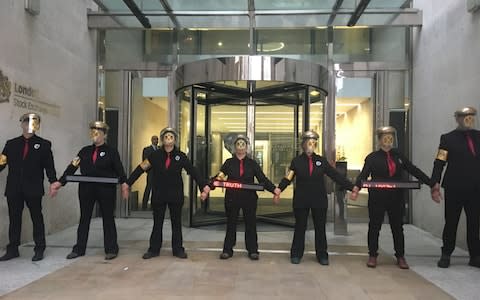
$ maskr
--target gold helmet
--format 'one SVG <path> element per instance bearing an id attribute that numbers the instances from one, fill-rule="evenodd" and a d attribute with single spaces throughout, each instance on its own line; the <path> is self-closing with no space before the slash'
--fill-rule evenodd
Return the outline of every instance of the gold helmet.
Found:
<path id="1" fill-rule="evenodd" d="M 464 107 L 464 108 L 457 110 L 454 115 L 458 124 L 458 128 L 462 130 L 469 130 L 474 128 L 475 127 L 476 117 L 477 112 L 475 108 L 471 107 Z"/>
<path id="2" fill-rule="evenodd" d="M 301 143 L 303 151 L 308 155 L 310 155 L 314 153 L 314 152 L 317 147 L 319 136 L 315 131 L 309 130 L 304 132 L 303 132 L 301 137 L 302 141 Z"/>
<path id="3" fill-rule="evenodd" d="M 27 133 L 33 133 L 37 132 L 40 128 L 40 123 L 41 119 L 39 115 L 35 113 L 26 113 L 21 116 L 19 120 L 22 124 L 24 123 L 28 123 L 27 127 L 23 127 L 29 132 Z"/>
<path id="4" fill-rule="evenodd" d="M 160 138 L 162 145 L 174 145 L 177 139 L 178 135 L 175 129 L 171 127 L 167 127 L 163 129 L 162 129 L 160 133 Z"/>
<path id="5" fill-rule="evenodd" d="M 456 111 L 455 110 L 454 116 L 457 117 L 462 116 L 471 115 L 475 116 L 477 113 L 476 109 L 472 107 L 465 107 Z"/>
<path id="6" fill-rule="evenodd" d="M 397 147 L 397 133 L 395 128 L 391 126 L 383 126 L 376 129 L 376 133 L 378 141 L 379 146 L 388 150 L 392 149 Z"/>
<path id="7" fill-rule="evenodd" d="M 106 134 L 109 129 L 109 127 L 105 122 L 101 121 L 93 121 L 89 123 L 89 128 L 92 129 L 102 130 Z"/>
<path id="8" fill-rule="evenodd" d="M 235 152 L 240 151 L 238 150 L 243 150 L 247 152 L 248 152 L 248 147 L 250 143 L 248 137 L 242 134 L 240 134 L 236 136 L 236 137 L 233 144 L 234 146 Z"/>
<path id="9" fill-rule="evenodd" d="M 309 130 L 304 132 L 303 131 L 301 138 L 303 139 L 301 140 L 312 139 L 317 140 L 319 139 L 319 135 L 315 131 Z"/>
<path id="10" fill-rule="evenodd" d="M 93 121 L 89 123 L 90 133 L 90 137 L 93 143 L 98 144 L 96 143 L 103 142 L 108 131 L 109 127 L 105 122 L 101 121 Z"/>

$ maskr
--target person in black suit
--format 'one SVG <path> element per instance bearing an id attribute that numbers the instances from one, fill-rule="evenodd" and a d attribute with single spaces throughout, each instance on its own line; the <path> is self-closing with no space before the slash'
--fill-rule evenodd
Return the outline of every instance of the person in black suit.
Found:
<path id="1" fill-rule="evenodd" d="M 238 217 L 240 209 L 242 209 L 245 225 L 245 245 L 248 253 L 248 257 L 252 260 L 258 260 L 259 256 L 256 223 L 256 213 L 258 198 L 257 194 L 254 190 L 236 189 L 227 189 L 225 193 L 224 205 L 227 219 L 226 232 L 223 249 L 219 259 L 227 259 L 233 256 L 233 248 L 236 243 L 236 233 Z M 220 168 L 220 172 L 216 177 L 217 180 L 226 180 L 248 184 L 253 184 L 256 177 L 260 184 L 263 184 L 265 189 L 277 195 L 280 195 L 280 190 L 266 177 L 258 163 L 247 155 L 247 151 L 249 143 L 249 139 L 243 135 L 237 135 L 233 142 L 233 157 L 226 160 Z M 206 195 L 202 193 L 201 200 L 205 199 Z"/>
<path id="2" fill-rule="evenodd" d="M 397 265 L 402 269 L 410 269 L 404 257 L 405 249 L 404 245 L 403 218 L 405 210 L 405 203 L 403 190 L 399 189 L 379 189 L 369 188 L 368 202 L 369 218 L 368 238 L 369 258 L 367 262 L 367 267 L 374 268 L 377 266 L 378 244 L 379 233 L 384 219 L 385 212 L 387 212 L 394 242 L 395 255 L 397 259 Z M 358 197 L 358 191 L 362 186 L 362 181 L 366 181 L 369 176 L 374 181 L 402 181 L 403 177 L 403 172 L 406 171 L 418 179 L 423 183 L 433 187 L 434 184 L 427 175 L 414 165 L 401 153 L 396 148 L 396 128 L 389 126 L 385 126 L 377 129 L 377 136 L 380 149 L 369 154 L 365 159 L 365 163 L 360 174 L 358 175 L 351 199 L 354 200 Z"/>
<path id="3" fill-rule="evenodd" d="M 479 230 L 480 208 L 480 131 L 475 129 L 476 110 L 470 106 L 454 112 L 458 127 L 451 132 L 441 135 L 438 153 L 433 165 L 432 179 L 436 184 L 432 190 L 432 199 L 439 202 L 441 198 L 440 189 L 440 182 L 445 164 L 447 166 L 442 183 L 445 193 L 445 225 L 443 231 L 443 244 L 441 257 L 437 264 L 441 268 L 448 268 L 450 264 L 450 257 L 455 248 L 457 228 L 462 208 L 465 210 L 467 230 L 467 244 L 470 257 L 469 265 L 480 268 L 480 249 Z"/>
<path id="4" fill-rule="evenodd" d="M 279 185 L 280 190 L 283 191 L 292 181 L 296 176 L 296 185 L 293 200 L 293 209 L 295 217 L 295 230 L 290 253 L 291 263 L 295 264 L 299 264 L 304 253 L 305 238 L 305 234 L 309 212 L 311 211 L 315 230 L 315 247 L 317 260 L 322 265 L 329 265 L 325 227 L 328 203 L 324 179 L 324 175 L 328 175 L 332 179 L 346 189 L 352 190 L 353 184 L 333 167 L 329 163 L 325 157 L 318 155 L 314 152 L 317 146 L 319 135 L 313 131 L 307 131 L 302 134 L 302 144 L 303 153 L 293 159 L 290 165 L 288 174 L 282 179 Z"/>
<path id="5" fill-rule="evenodd" d="M 147 178 L 142 203 L 142 210 L 146 210 L 148 206 L 148 201 L 149 201 L 152 188 L 152 179 L 153 177 L 150 169 L 147 172 Z M 151 145 L 144 148 L 142 154 L 142 161 L 143 161 L 149 157 L 151 153 L 158 150 L 158 143 L 159 141 L 158 136 L 155 135 L 151 137 Z"/>
<path id="6" fill-rule="evenodd" d="M 116 185 L 107 183 L 85 182 L 79 182 L 78 192 L 80 205 L 80 216 L 79 225 L 77 231 L 77 241 L 72 250 L 65 258 L 72 259 L 85 255 L 91 219 L 95 202 L 98 202 L 102 217 L 103 225 L 104 241 L 105 259 L 110 260 L 116 258 L 119 251 L 116 228 L 114 217 L 114 212 L 116 197 Z M 89 123 L 90 130 L 90 134 L 93 144 L 85 146 L 79 151 L 77 155 L 67 167 L 59 181 L 55 183 L 55 189 L 58 189 L 67 183 L 66 176 L 74 174 L 79 167 L 83 176 L 118 178 L 119 183 L 125 187 L 126 175 L 118 151 L 114 148 L 106 144 L 105 141 L 109 127 L 106 123 L 99 121 Z"/>
<path id="7" fill-rule="evenodd" d="M 21 136 L 7 141 L 0 157 L 0 172 L 8 165 L 8 173 L 5 194 L 7 199 L 9 214 L 9 237 L 10 243 L 8 244 L 6 254 L 0 257 L 0 261 L 5 261 L 19 256 L 18 248 L 20 244 L 22 219 L 22 214 L 25 202 L 29 209 L 31 218 L 33 225 L 33 237 L 35 243 L 33 261 L 38 261 L 43 259 L 46 246 L 44 224 L 41 201 L 44 194 L 44 169 L 50 183 L 57 181 L 51 146 L 51 142 L 40 137 L 35 134 L 39 129 L 40 125 L 40 116 L 33 113 L 29 113 L 21 116 L 20 121 L 23 132 Z M 51 185 L 50 192 L 50 196 L 55 196 L 55 193 Z"/>
<path id="8" fill-rule="evenodd" d="M 172 251 L 174 256 L 185 259 L 187 255 L 183 246 L 182 229 L 182 209 L 184 202 L 184 186 L 181 173 L 183 169 L 194 178 L 199 187 L 203 187 L 202 191 L 207 192 L 210 190 L 205 179 L 200 178 L 197 170 L 192 164 L 184 152 L 180 151 L 175 145 L 177 138 L 177 133 L 173 128 L 167 127 L 160 132 L 161 148 L 157 151 L 153 152 L 139 165 L 135 169 L 130 175 L 126 182 L 127 186 L 122 190 L 123 197 L 127 200 L 129 192 L 129 187 L 140 177 L 142 173 L 150 170 L 153 176 L 152 193 L 152 206 L 154 223 L 150 239 L 150 245 L 147 251 L 143 256 L 143 259 L 149 259 L 153 257 L 159 256 L 162 245 L 163 237 L 162 232 L 166 208 L 168 206 L 170 214 L 172 230 Z"/>

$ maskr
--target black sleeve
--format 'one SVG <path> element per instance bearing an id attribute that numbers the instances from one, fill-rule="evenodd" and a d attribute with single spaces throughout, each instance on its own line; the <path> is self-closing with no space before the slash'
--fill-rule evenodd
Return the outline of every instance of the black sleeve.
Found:
<path id="1" fill-rule="evenodd" d="M 198 170 L 191 162 L 186 155 L 182 153 L 183 166 L 182 166 L 191 177 L 196 181 L 199 188 L 202 192 L 203 188 L 207 185 L 207 180 L 200 178 L 200 176 Z"/>
<path id="2" fill-rule="evenodd" d="M 53 154 L 51 148 L 51 143 L 50 141 L 46 141 L 47 148 L 45 151 L 45 155 L 43 158 L 43 166 L 45 170 L 48 179 L 50 183 L 57 181 L 56 172 L 54 164 Z"/>
<path id="3" fill-rule="evenodd" d="M 275 189 L 276 188 L 274 184 L 269 180 L 263 172 L 259 165 L 256 161 L 252 160 L 255 170 L 255 176 L 259 182 L 259 183 L 263 184 L 265 189 L 272 193 Z"/>
<path id="4" fill-rule="evenodd" d="M 281 191 L 283 192 L 286 188 L 289 184 L 290 186 L 292 180 L 287 179 L 289 178 L 283 177 L 281 181 L 278 186 Z M 294 165 L 294 160 L 292 160 L 290 165 L 289 170 L 296 172 L 296 169 Z"/>
<path id="5" fill-rule="evenodd" d="M 398 153 L 399 157 L 401 158 L 403 167 L 412 175 L 418 179 L 424 184 L 429 185 L 427 186 L 433 187 L 435 184 L 425 173 L 413 164 L 410 160 L 400 153 Z"/>
<path id="6" fill-rule="evenodd" d="M 7 166 L 8 162 L 7 148 L 8 142 L 7 142 L 4 147 L 3 152 L 2 150 L 2 155 L 6 157 L 6 162 L 2 164 L 0 164 L 0 172 L 4 170 L 3 169 Z"/>
<path id="7" fill-rule="evenodd" d="M 441 180 L 442 175 L 445 164 L 446 166 L 446 161 L 441 160 L 437 158 L 436 158 L 434 162 L 431 178 L 432 182 L 435 183 L 439 183 Z M 445 135 L 441 135 L 439 149 L 447 150 L 448 152 L 448 148 L 446 144 L 446 140 Z"/>
<path id="8" fill-rule="evenodd" d="M 146 159 L 147 157 L 147 150 L 146 152 L 147 148 L 144 148 L 142 152 L 142 161 Z"/>
<path id="9" fill-rule="evenodd" d="M 323 163 L 325 167 L 325 172 L 333 181 L 342 186 L 342 187 L 351 191 L 353 188 L 353 183 L 341 174 L 333 167 L 331 166 L 329 162 L 325 159 Z"/>
<path id="10" fill-rule="evenodd" d="M 120 156 L 117 150 L 112 148 L 113 149 L 112 154 L 113 157 L 112 158 L 113 165 L 115 172 L 118 177 L 120 185 L 126 181 L 126 174 L 122 163 L 120 159 Z"/>
<path id="11" fill-rule="evenodd" d="M 59 182 L 63 185 L 65 185 L 67 183 L 66 176 L 73 175 L 76 171 L 78 169 L 79 165 L 74 166 L 73 161 L 67 166 L 62 176 L 60 177 Z M 80 157 L 81 150 L 77 155 L 77 157 Z"/>
<path id="12" fill-rule="evenodd" d="M 130 186 L 132 186 L 138 178 L 142 175 L 144 171 L 141 167 L 142 166 L 138 165 L 125 182 Z"/>
<path id="13" fill-rule="evenodd" d="M 357 176 L 355 186 L 359 187 L 360 189 L 362 186 L 362 181 L 365 181 L 371 173 L 371 157 L 370 155 L 365 158 L 365 162 L 363 167 L 359 175 Z"/>

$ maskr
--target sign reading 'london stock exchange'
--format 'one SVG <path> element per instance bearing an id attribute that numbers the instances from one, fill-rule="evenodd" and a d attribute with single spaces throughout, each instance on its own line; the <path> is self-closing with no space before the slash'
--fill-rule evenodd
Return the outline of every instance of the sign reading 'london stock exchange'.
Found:
<path id="1" fill-rule="evenodd" d="M 45 102 L 39 100 L 39 91 L 35 89 L 30 86 L 18 83 L 14 81 L 13 82 L 0 70 L 0 104 L 7 102 L 11 102 L 14 106 L 20 108 L 30 111 L 45 114 L 59 116 L 60 107 L 57 105 Z"/>

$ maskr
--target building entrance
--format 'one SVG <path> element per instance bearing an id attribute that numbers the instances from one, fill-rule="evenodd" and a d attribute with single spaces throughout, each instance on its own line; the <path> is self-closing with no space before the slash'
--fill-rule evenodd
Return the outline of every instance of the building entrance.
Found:
<path id="1" fill-rule="evenodd" d="M 230 144 L 237 134 L 247 135 L 251 142 L 250 154 L 260 165 L 264 173 L 274 184 L 278 184 L 288 170 L 291 159 L 299 153 L 299 137 L 304 130 L 312 129 L 323 135 L 323 109 L 326 93 L 319 82 L 314 85 L 310 82 L 296 82 L 270 79 L 283 79 L 281 78 L 263 78 L 271 80 L 239 80 L 220 80 L 197 83 L 182 87 L 177 90 L 179 109 L 180 148 L 188 151 L 188 155 L 204 177 L 211 177 L 218 173 L 223 162 L 232 156 Z M 224 222 L 224 196 L 225 190 L 219 189 L 212 191 L 208 200 L 202 203 L 200 195 L 194 183 L 186 176 L 184 181 L 189 183 L 185 211 L 191 226 L 197 226 Z M 263 221 L 293 226 L 294 222 L 292 210 L 293 186 L 289 186 L 281 195 L 282 199 L 280 205 L 273 205 L 272 194 L 266 191 L 258 192 L 259 198 L 257 213 L 257 218 Z M 275 67 L 275 62 L 262 60 L 258 62 L 261 67 Z M 322 153 L 322 143 L 320 142 L 316 153 Z M 243 66 L 256 66 L 246 61 Z M 283 58 L 276 63 L 285 63 Z M 267 71 L 259 67 L 258 72 Z"/>

